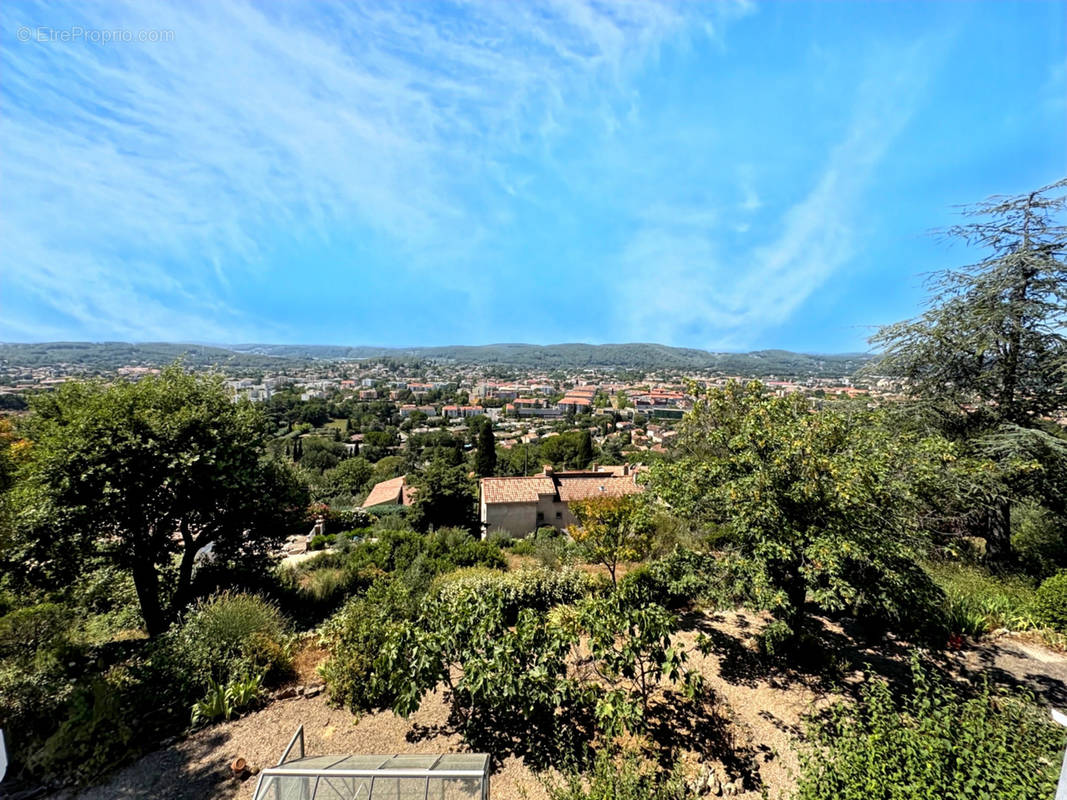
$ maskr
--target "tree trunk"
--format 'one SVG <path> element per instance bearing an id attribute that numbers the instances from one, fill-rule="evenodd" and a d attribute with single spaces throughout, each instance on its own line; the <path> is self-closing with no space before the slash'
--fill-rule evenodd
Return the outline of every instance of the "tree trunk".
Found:
<path id="1" fill-rule="evenodd" d="M 788 579 L 784 587 L 790 604 L 790 610 L 785 620 L 793 632 L 794 641 L 799 636 L 804 619 L 804 609 L 807 592 L 807 587 L 803 577 L 800 573 L 798 565 Z"/>
<path id="2" fill-rule="evenodd" d="M 152 562 L 138 561 L 133 565 L 132 575 L 146 628 L 150 637 L 154 637 L 164 632 L 168 626 L 159 600 L 158 577 L 155 566 Z"/>
<path id="3" fill-rule="evenodd" d="M 173 620 L 191 600 L 191 586 L 192 572 L 196 555 L 202 546 L 191 540 L 186 540 L 179 568 L 177 582 L 174 595 L 168 615 Z"/>
<path id="4" fill-rule="evenodd" d="M 987 558 L 991 561 L 1001 563 L 1009 561 L 1013 558 L 1010 521 L 1011 501 L 1007 499 L 1000 499 L 987 511 L 985 537 Z"/>

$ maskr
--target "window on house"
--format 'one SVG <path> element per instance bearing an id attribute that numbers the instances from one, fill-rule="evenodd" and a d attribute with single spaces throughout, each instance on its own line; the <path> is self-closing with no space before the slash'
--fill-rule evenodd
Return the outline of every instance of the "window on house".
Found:
<path id="1" fill-rule="evenodd" d="M 559 511 L 558 510 L 555 514 L 556 519 L 558 520 L 562 519 L 562 513 Z"/>

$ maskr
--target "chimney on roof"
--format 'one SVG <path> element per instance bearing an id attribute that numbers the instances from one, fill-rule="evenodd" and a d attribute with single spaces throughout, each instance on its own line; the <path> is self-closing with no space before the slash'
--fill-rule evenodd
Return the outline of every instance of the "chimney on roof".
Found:
<path id="1" fill-rule="evenodd" d="M 554 470 L 551 465 L 545 464 L 543 467 L 543 472 L 545 476 L 550 476 L 554 474 Z"/>

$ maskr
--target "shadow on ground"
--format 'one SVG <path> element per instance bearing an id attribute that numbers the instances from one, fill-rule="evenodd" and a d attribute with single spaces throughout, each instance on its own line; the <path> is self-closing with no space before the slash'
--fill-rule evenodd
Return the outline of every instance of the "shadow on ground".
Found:
<path id="1" fill-rule="evenodd" d="M 165 749 L 157 750 L 112 775 L 105 783 L 79 791 L 61 791 L 46 796 L 55 800 L 130 800 L 149 797 L 155 800 L 188 800 L 204 798 L 228 798 L 237 794 L 243 785 L 231 776 L 229 765 L 223 755 L 223 746 L 231 736 L 221 730 L 190 738 Z M 218 754 L 215 758 L 209 758 L 212 753 Z"/>
<path id="2" fill-rule="evenodd" d="M 773 686 L 801 684 L 820 694 L 839 690 L 855 696 L 865 676 L 885 680 L 895 694 L 911 688 L 911 656 L 917 646 L 891 634 L 873 635 L 853 620 L 811 616 L 803 640 L 791 655 L 770 659 L 753 646 L 760 627 L 741 617 L 724 626 L 725 616 L 690 613 L 683 618 L 683 629 L 704 635 L 712 653 L 718 657 L 721 679 L 735 685 L 753 687 L 764 681 Z M 1007 636 L 994 640 L 968 641 L 958 650 L 921 650 L 923 660 L 943 678 L 964 691 L 978 687 L 984 678 L 1002 688 L 1032 693 L 1038 701 L 1058 707 L 1067 707 L 1067 656 Z"/>

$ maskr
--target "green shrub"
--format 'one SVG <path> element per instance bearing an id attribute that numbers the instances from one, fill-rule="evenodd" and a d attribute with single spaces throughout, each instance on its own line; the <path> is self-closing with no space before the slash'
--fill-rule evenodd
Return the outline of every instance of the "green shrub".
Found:
<path id="1" fill-rule="evenodd" d="M 511 550 L 514 554 L 522 556 L 532 556 L 535 552 L 535 542 L 529 538 L 516 540 L 511 546 Z"/>
<path id="2" fill-rule="evenodd" d="M 285 672 L 291 661 L 285 620 L 274 605 L 255 595 L 223 592 L 198 604 L 190 610 L 184 621 L 171 632 L 172 650 L 195 685 L 207 686 L 210 681 L 226 684 L 233 676 L 265 673 L 276 677 Z"/>
<path id="3" fill-rule="evenodd" d="M 73 618 L 72 612 L 64 606 L 52 602 L 16 609 L 0 618 L 0 658 L 12 658 L 22 663 L 30 663 L 62 648 L 68 641 Z"/>
<path id="4" fill-rule="evenodd" d="M 625 752 L 616 755 L 607 749 L 599 752 L 591 773 L 587 776 L 572 771 L 563 782 L 549 782 L 546 786 L 550 800 L 686 800 L 697 796 L 688 790 L 679 770 L 664 772 L 653 762 L 641 757 L 639 753 Z"/>
<path id="5" fill-rule="evenodd" d="M 1037 616 L 1041 621 L 1060 632 L 1067 632 L 1067 571 L 1063 571 L 1043 581 L 1036 593 L 1035 608 Z"/>
<path id="6" fill-rule="evenodd" d="M 912 667 L 913 687 L 909 696 L 897 702 L 884 680 L 871 680 L 863 686 L 859 703 L 838 702 L 823 721 L 810 721 L 801 755 L 801 773 L 794 800 L 916 800 L 920 798 L 962 800 L 984 798 L 1040 800 L 1053 796 L 1065 736 L 1026 695 L 997 693 L 986 682 L 975 696 L 966 698 L 931 676 L 915 656 Z"/>
<path id="7" fill-rule="evenodd" d="M 143 630 L 144 625 L 133 579 L 129 572 L 112 565 L 101 565 L 95 568 L 87 570 L 72 588 L 69 602 L 72 607 L 84 611 L 87 615 L 83 631 L 88 642 L 108 642 L 117 635 Z"/>
<path id="8" fill-rule="evenodd" d="M 485 538 L 485 541 L 496 546 L 507 549 L 513 547 L 517 540 L 514 539 L 509 531 L 497 528 L 489 531 Z"/>
<path id="9" fill-rule="evenodd" d="M 671 608 L 679 608 L 700 600 L 709 599 L 718 600 L 725 584 L 724 569 L 714 555 L 679 548 L 666 556 L 635 568 L 619 580 L 619 592 L 632 603 L 655 603 Z"/>
<path id="10" fill-rule="evenodd" d="M 1014 630 L 1026 630 L 1038 627 L 1042 624 L 1035 611 L 1035 590 L 1027 579 L 1010 576 L 995 575 L 978 566 L 950 563 L 931 563 L 924 567 L 945 594 L 943 604 L 948 632 L 979 637 L 999 628 Z"/>
<path id="11" fill-rule="evenodd" d="M 356 712 L 387 706 L 392 699 L 375 678 L 375 663 L 391 628 L 414 616 L 421 595 L 408 583 L 398 578 L 384 576 L 372 584 L 365 597 L 353 598 L 321 627 L 320 642 L 330 654 L 320 669 L 332 701 Z"/>
<path id="12" fill-rule="evenodd" d="M 55 729 L 56 719 L 62 717 L 66 705 L 74 688 L 73 684 L 55 663 L 49 664 L 46 669 L 29 668 L 12 660 L 0 661 L 0 729 L 4 730 L 12 765 L 24 764 L 39 749 L 40 745 Z"/>
<path id="13" fill-rule="evenodd" d="M 595 580 L 585 573 L 569 567 L 557 572 L 545 569 L 524 569 L 511 572 L 503 572 L 482 568 L 467 568 L 443 575 L 436 580 L 431 594 L 438 603 L 454 604 L 461 595 L 477 595 L 498 599 L 506 619 L 513 622 L 520 610 L 528 608 L 545 611 L 556 605 L 571 604 L 590 593 L 597 584 Z"/>
<path id="14" fill-rule="evenodd" d="M 98 779 L 120 765 L 156 747 L 162 738 L 179 732 L 188 722 L 188 701 L 183 678 L 162 646 L 151 645 L 145 651 L 143 657 L 136 657 L 89 678 L 76 687 L 51 722 L 55 729 L 28 754 L 25 762 L 32 774 L 66 783 L 82 784 Z"/>
<path id="15" fill-rule="evenodd" d="M 1067 531 L 1067 521 L 1034 503 L 1016 504 L 1012 509 L 1011 516 L 1012 531 L 1011 538 L 1012 546 L 1021 564 L 1029 574 L 1042 578 L 1050 576 L 1067 565 L 1067 541 L 1064 536 Z"/>
<path id="16" fill-rule="evenodd" d="M 213 722 L 219 720 L 228 720 L 256 703 L 262 694 L 263 675 L 251 675 L 243 678 L 233 678 L 226 685 L 221 685 L 211 680 L 206 696 L 193 705 L 191 720 L 193 724 Z"/>

